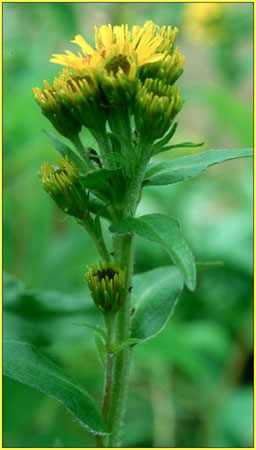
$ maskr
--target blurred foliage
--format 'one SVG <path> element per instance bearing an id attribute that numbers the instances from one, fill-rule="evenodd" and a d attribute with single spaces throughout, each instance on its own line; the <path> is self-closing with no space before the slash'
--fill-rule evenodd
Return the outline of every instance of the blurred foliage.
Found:
<path id="1" fill-rule="evenodd" d="M 44 78 L 51 81 L 59 68 L 48 62 L 51 54 L 73 48 L 69 41 L 79 32 L 93 43 L 93 25 L 126 23 L 142 25 L 147 18 L 161 25 L 177 25 L 180 29 L 178 43 L 186 57 L 185 70 L 180 84 L 186 103 L 181 114 L 175 141 L 206 141 L 202 149 L 252 147 L 252 81 L 253 5 L 248 3 L 226 4 L 217 27 L 230 31 L 227 36 L 210 42 L 205 38 L 195 42 L 186 22 L 194 17 L 186 3 L 139 4 L 119 3 L 5 3 L 3 7 L 4 39 L 3 55 L 4 113 L 4 215 L 3 219 L 4 241 L 4 267 L 9 273 L 24 281 L 26 288 L 7 275 L 4 299 L 4 329 L 7 337 L 35 343 L 65 370 L 83 384 L 99 401 L 103 379 L 103 371 L 97 358 L 92 335 L 89 330 L 72 326 L 72 321 L 98 321 L 89 299 L 84 276 L 86 266 L 99 259 L 89 238 L 71 218 L 66 218 L 42 190 L 37 171 L 45 160 L 55 161 L 57 156 L 41 131 L 42 127 L 52 132 L 52 127 L 41 114 L 33 98 L 32 86 L 41 86 Z M 174 314 L 165 330 L 153 340 L 141 345 L 134 353 L 124 443 L 128 447 L 249 447 L 253 445 L 252 337 L 252 284 L 253 270 L 252 247 L 252 161 L 240 160 L 213 167 L 198 178 L 169 187 L 147 188 L 137 214 L 160 212 L 179 218 L 185 237 L 195 253 L 197 261 L 223 261 L 223 266 L 198 266 L 198 286 L 195 293 L 184 291 Z M 4 379 L 3 391 L 4 420 L 4 447 L 94 447 L 94 441 L 55 400 L 9 379 Z M 137 239 L 136 273 L 169 264 L 168 257 L 160 246 Z M 170 157 L 195 152 L 176 149 L 163 156 Z M 93 145 L 93 140 L 84 132 L 85 142 Z"/>

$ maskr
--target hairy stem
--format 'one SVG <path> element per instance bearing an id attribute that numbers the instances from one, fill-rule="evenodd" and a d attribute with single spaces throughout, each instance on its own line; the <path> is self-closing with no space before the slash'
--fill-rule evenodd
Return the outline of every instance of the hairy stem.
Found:
<path id="1" fill-rule="evenodd" d="M 111 399 L 109 416 L 110 420 L 109 424 L 111 432 L 108 445 L 111 447 L 116 447 L 120 446 L 120 442 L 127 390 L 131 355 L 131 347 L 127 347 L 116 356 L 113 375 L 113 386 Z M 127 285 L 126 283 L 127 293 L 126 298 L 122 307 L 118 314 L 118 318 L 116 336 L 120 344 L 130 337 L 131 313 L 131 308 L 130 303 L 131 299 L 130 288 L 132 280 L 134 244 L 134 236 L 130 235 L 117 238 L 119 241 L 120 250 L 119 263 L 122 267 L 127 267 Z"/>
<path id="2" fill-rule="evenodd" d="M 113 385 L 109 413 L 109 419 L 110 435 L 108 443 L 108 447 L 119 447 L 121 442 L 121 436 L 123 420 L 125 409 L 126 396 L 128 388 L 129 373 L 132 351 L 131 347 L 127 347 L 117 355 L 114 363 L 113 374 Z M 134 235 L 129 234 L 122 236 L 117 236 L 113 238 L 113 245 L 115 253 L 115 258 L 121 267 L 127 269 L 126 286 L 126 297 L 122 307 L 118 313 L 118 317 L 116 335 L 119 345 L 130 337 L 131 319 L 131 294 L 134 258 Z M 149 158 L 150 147 L 141 147 L 141 157 L 137 166 L 136 175 L 131 181 L 126 193 L 126 197 L 125 208 L 123 212 L 123 217 L 134 217 L 135 215 L 141 192 L 141 187 L 145 171 Z"/>
<path id="3" fill-rule="evenodd" d="M 106 320 L 107 333 L 106 352 L 106 365 L 105 384 L 102 409 L 102 415 L 107 422 L 107 417 L 108 413 L 110 400 L 111 396 L 112 386 L 112 377 L 113 361 L 113 357 L 112 348 L 114 341 L 114 316 Z"/>

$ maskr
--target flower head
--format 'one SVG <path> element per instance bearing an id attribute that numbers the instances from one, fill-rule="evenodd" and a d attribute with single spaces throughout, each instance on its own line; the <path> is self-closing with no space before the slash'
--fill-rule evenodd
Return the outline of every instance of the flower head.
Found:
<path id="1" fill-rule="evenodd" d="M 143 27 L 133 26 L 131 33 L 128 29 L 128 25 L 117 26 L 105 25 L 101 26 L 99 30 L 95 26 L 95 49 L 90 46 L 81 35 L 77 35 L 72 42 L 80 46 L 81 51 L 76 55 L 68 50 L 65 51 L 66 55 L 54 54 L 50 61 L 54 63 L 63 65 L 72 68 L 75 73 L 80 74 L 104 67 L 104 59 L 114 54 L 118 55 L 121 54 L 127 57 L 131 57 L 136 60 L 138 66 L 158 61 L 162 59 L 164 55 L 162 51 L 157 51 L 160 44 L 164 41 L 164 37 L 156 33 L 156 29 L 152 26 L 152 22 L 147 22 Z"/>
<path id="2" fill-rule="evenodd" d="M 79 181 L 77 168 L 74 163 L 66 157 L 56 161 L 58 169 L 55 169 L 49 162 L 45 162 L 41 169 L 42 171 L 41 177 L 42 179 L 43 187 L 47 193 L 51 196 L 62 210 L 68 214 L 80 218 L 85 214 L 87 203 L 86 194 Z"/>
<path id="3" fill-rule="evenodd" d="M 125 271 L 120 269 L 118 266 L 113 263 L 101 262 L 99 262 L 99 267 L 95 264 L 91 267 L 85 276 L 93 299 L 96 305 L 102 312 L 109 313 L 115 313 L 121 308 L 125 294 L 126 284 L 126 280 Z"/>
<path id="4" fill-rule="evenodd" d="M 180 99 L 180 89 L 166 84 L 161 80 L 146 79 L 143 85 L 141 82 L 135 100 L 135 118 L 136 128 L 142 136 L 146 136 L 147 139 L 153 141 L 163 136 L 169 129 L 175 116 L 180 110 L 183 104 Z"/>
<path id="5" fill-rule="evenodd" d="M 46 84 L 43 94 L 38 87 L 33 90 L 44 114 L 54 123 L 56 128 L 64 134 L 64 119 L 69 122 L 69 126 L 73 127 L 74 122 L 79 128 L 82 124 L 90 130 L 100 146 L 102 142 L 102 135 L 105 131 L 107 121 L 113 133 L 120 134 L 125 129 L 129 137 L 129 117 L 134 113 L 137 129 L 142 133 L 149 131 L 150 139 L 156 138 L 163 134 L 181 107 L 179 89 L 172 87 L 183 71 L 184 57 L 175 45 L 178 29 L 167 26 L 159 27 L 151 21 L 146 21 L 142 27 L 134 26 L 129 30 L 128 25 L 115 26 L 107 25 L 102 25 L 99 29 L 95 27 L 95 46 L 90 46 L 81 35 L 77 35 L 72 42 L 80 47 L 80 51 L 76 55 L 67 49 L 63 55 L 54 54 L 51 62 L 65 66 L 62 72 L 54 80 L 52 89 Z"/>
<path id="6" fill-rule="evenodd" d="M 33 88 L 34 95 L 36 100 L 40 107 L 43 114 L 50 120 L 52 124 L 59 133 L 64 136 L 68 138 L 78 134 L 81 129 L 81 123 L 76 119 L 72 110 L 63 100 L 63 98 L 58 90 L 50 86 L 49 84 L 45 79 L 44 84 L 44 90 L 42 91 L 39 87 Z"/>
<path id="7" fill-rule="evenodd" d="M 69 69 L 64 69 L 60 76 L 54 80 L 53 85 L 56 90 L 57 94 L 61 99 L 64 105 L 72 110 L 75 117 L 79 122 L 81 124 L 90 129 L 104 128 L 107 116 L 106 115 L 106 111 L 102 104 L 102 93 L 99 85 L 94 75 L 92 74 L 85 74 L 82 76 L 74 75 Z"/>

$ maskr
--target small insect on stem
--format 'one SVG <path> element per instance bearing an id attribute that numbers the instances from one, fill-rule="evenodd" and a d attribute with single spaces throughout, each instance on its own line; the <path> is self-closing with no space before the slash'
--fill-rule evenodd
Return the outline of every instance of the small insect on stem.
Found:
<path id="1" fill-rule="evenodd" d="M 114 176 L 108 180 L 111 185 L 113 185 L 113 181 L 117 180 L 116 179 L 116 176 Z"/>
<path id="2" fill-rule="evenodd" d="M 99 168 L 102 168 L 102 164 L 99 157 L 97 153 L 92 147 L 88 147 L 88 151 L 89 159 L 97 164 Z"/>

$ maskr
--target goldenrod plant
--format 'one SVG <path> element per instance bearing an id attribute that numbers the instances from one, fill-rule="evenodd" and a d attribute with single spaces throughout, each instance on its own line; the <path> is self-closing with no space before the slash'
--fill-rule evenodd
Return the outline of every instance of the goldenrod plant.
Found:
<path id="1" fill-rule="evenodd" d="M 51 84 L 44 80 L 44 89 L 34 88 L 35 98 L 42 112 L 49 120 L 58 133 L 70 141 L 70 146 L 46 131 L 46 135 L 61 156 L 54 165 L 44 161 L 40 174 L 43 188 L 64 212 L 73 217 L 89 234 L 100 258 L 84 273 L 96 310 L 103 316 L 105 327 L 91 323 L 75 323 L 74 326 L 84 326 L 94 331 L 99 354 L 105 373 L 102 405 L 97 405 L 85 388 L 71 378 L 30 344 L 9 341 L 5 345 L 5 363 L 4 372 L 7 376 L 36 388 L 60 401 L 80 422 L 87 430 L 96 435 L 96 447 L 121 447 L 122 434 L 131 360 L 134 348 L 157 335 L 164 327 L 171 316 L 184 286 L 193 291 L 196 287 L 196 263 L 192 252 L 184 237 L 178 220 L 158 213 L 137 216 L 136 211 L 144 191 L 149 185 L 155 187 L 183 182 L 203 172 L 210 166 L 232 159 L 252 156 L 252 149 L 210 150 L 188 156 L 163 159 L 151 159 L 156 155 L 173 149 L 199 147 L 202 143 L 183 142 L 174 144 L 173 139 L 177 126 L 176 117 L 183 107 L 184 101 L 177 83 L 183 72 L 184 57 L 176 46 L 177 28 L 158 26 L 148 20 L 142 27 L 134 26 L 129 30 L 127 25 L 118 26 L 104 25 L 95 30 L 95 47 L 90 46 L 80 34 L 72 42 L 80 47 L 78 55 L 66 49 L 65 54 L 54 54 L 50 61 L 64 67 Z M 170 265 L 147 272 L 134 279 L 135 235 L 161 245 L 170 256 Z M 82 142 L 80 135 L 82 128 L 87 128 L 95 141 L 95 148 L 91 148 L 87 142 Z M 109 240 L 102 230 L 102 220 L 108 221 Z"/>

